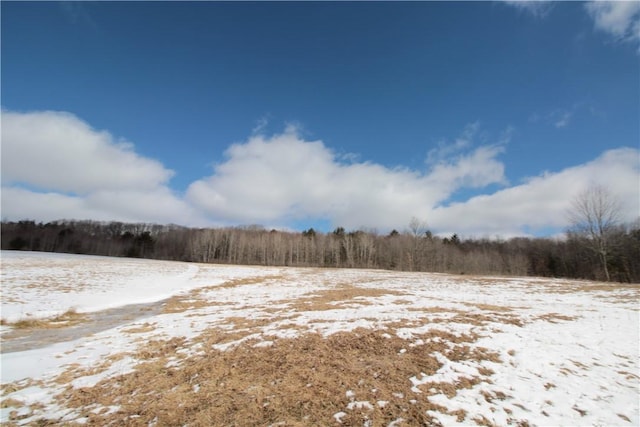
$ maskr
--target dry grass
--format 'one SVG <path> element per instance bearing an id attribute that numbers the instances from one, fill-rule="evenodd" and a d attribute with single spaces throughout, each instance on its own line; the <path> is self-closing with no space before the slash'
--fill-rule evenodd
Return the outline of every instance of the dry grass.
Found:
<path id="1" fill-rule="evenodd" d="M 224 323 L 222 324 L 225 329 L 229 329 L 236 332 L 241 331 L 246 331 L 252 333 L 256 332 L 260 328 L 264 327 L 283 320 L 296 318 L 299 315 L 292 314 L 285 316 L 281 316 L 257 317 L 253 318 L 234 316 L 226 317 Z"/>
<path id="2" fill-rule="evenodd" d="M 250 277 L 235 279 L 230 280 L 220 285 L 213 286 L 201 288 L 198 289 L 204 291 L 206 290 L 232 288 L 240 286 L 250 285 L 257 284 L 264 284 L 265 281 L 270 280 L 284 280 L 286 276 L 280 275 L 269 275 L 265 276 Z"/>
<path id="3" fill-rule="evenodd" d="M 602 291 L 607 292 L 625 290 L 635 291 L 637 292 L 640 288 L 636 285 L 631 285 L 619 283 L 606 283 L 592 282 L 594 283 L 586 282 L 576 282 L 578 283 L 573 283 L 569 286 L 573 291 L 578 292 L 591 292 Z"/>
<path id="4" fill-rule="evenodd" d="M 213 306 L 228 305 L 232 305 L 235 303 L 229 302 L 212 301 L 202 294 L 213 291 L 223 289 L 228 289 L 243 286 L 259 284 L 268 285 L 265 281 L 282 280 L 286 278 L 281 275 L 269 275 L 263 276 L 235 279 L 230 280 L 218 285 L 201 287 L 193 290 L 187 294 L 171 297 L 165 303 L 163 309 L 163 313 L 179 313 Z"/>
<path id="5" fill-rule="evenodd" d="M 203 299 L 194 299 L 193 295 L 176 296 L 171 298 L 166 301 L 163 307 L 163 313 L 167 314 L 172 313 L 179 313 L 211 306 L 213 304 Z"/>
<path id="6" fill-rule="evenodd" d="M 79 313 L 73 308 L 71 308 L 64 313 L 51 318 L 35 319 L 29 319 L 27 318 L 21 319 L 15 322 L 8 322 L 3 319 L 0 322 L 1 325 L 5 326 L 9 326 L 15 329 L 23 330 L 24 329 L 51 329 L 62 328 L 72 326 L 86 320 L 86 316 Z"/>
<path id="7" fill-rule="evenodd" d="M 493 313 L 485 314 L 460 312 L 450 319 L 443 319 L 440 321 L 452 322 L 480 326 L 489 323 L 498 323 L 509 324 L 521 327 L 525 324 L 520 316 L 514 314 L 504 313 Z"/>
<path id="8" fill-rule="evenodd" d="M 505 306 L 501 306 L 488 304 L 478 303 L 462 303 L 465 305 L 471 307 L 476 308 L 483 311 L 496 312 L 512 312 L 514 308 Z"/>
<path id="9" fill-rule="evenodd" d="M 18 382 L 6 383 L 0 384 L 0 396 L 6 396 L 29 387 L 36 386 L 40 386 L 43 384 L 41 380 L 25 379 Z"/>
<path id="10" fill-rule="evenodd" d="M 490 369 L 477 377 L 462 378 L 456 383 L 429 383 L 419 386 L 423 394 L 412 391 L 410 377 L 434 374 L 441 366 L 432 353 L 440 352 L 452 360 L 463 361 L 498 360 L 498 355 L 488 350 L 470 346 L 477 337 L 471 335 L 459 336 L 436 330 L 417 336 L 425 344 L 413 345 L 385 331 L 359 329 L 352 332 L 342 332 L 325 337 L 311 332 L 294 339 L 277 339 L 269 346 L 255 346 L 257 340 L 248 340 L 224 352 L 215 350 L 211 345 L 231 338 L 224 330 L 213 329 L 191 342 L 176 338 L 166 341 L 151 341 L 139 349 L 136 355 L 142 361 L 134 372 L 105 380 L 90 388 L 74 388 L 70 386 L 58 397 L 64 406 L 75 409 L 88 418 L 88 425 L 162 425 L 219 426 L 232 425 L 246 426 L 279 424 L 290 426 L 335 425 L 334 413 L 345 412 L 341 419 L 343 425 L 362 425 L 367 419 L 375 426 L 386 425 L 401 418 L 405 421 L 400 425 L 438 425 L 425 411 L 432 410 L 448 413 L 446 409 L 430 402 L 425 396 L 436 393 L 454 396 L 457 389 L 470 387 L 481 381 L 489 381 Z M 198 343 L 205 350 L 187 359 L 178 350 Z M 90 411 L 96 404 L 106 407 L 116 404 L 121 409 L 111 414 L 100 414 Z M 182 358 L 178 367 L 167 368 L 167 361 Z M 452 414 L 462 421 L 466 415 L 463 410 Z"/>
<path id="11" fill-rule="evenodd" d="M 577 319 L 577 317 L 572 316 L 568 316 L 556 313 L 548 313 L 546 314 L 535 317 L 537 318 L 534 319 L 539 320 L 543 320 L 552 323 L 558 323 L 561 321 L 572 321 Z"/>
<path id="12" fill-rule="evenodd" d="M 521 327 L 524 325 L 524 321 L 520 315 L 512 313 L 513 309 L 509 307 L 488 305 L 486 304 L 477 304 L 463 303 L 466 305 L 486 312 L 488 313 L 478 313 L 450 308 L 444 308 L 436 306 L 432 307 L 419 308 L 409 307 L 408 311 L 420 312 L 426 314 L 449 314 L 453 316 L 435 317 L 430 318 L 428 322 L 437 323 L 445 323 L 450 322 L 468 324 L 478 326 L 485 325 L 488 323 L 498 323 L 509 324 Z"/>
<path id="13" fill-rule="evenodd" d="M 446 308 L 438 306 L 433 306 L 431 307 L 409 307 L 408 306 L 407 311 L 419 312 L 428 313 L 464 313 L 460 310 L 459 310 L 451 308 Z"/>
<path id="14" fill-rule="evenodd" d="M 629 380 L 638 379 L 640 380 L 640 376 L 637 375 L 633 373 L 626 371 L 617 371 L 617 373 L 625 376 L 625 379 Z"/>
<path id="15" fill-rule="evenodd" d="M 321 311 L 342 308 L 353 304 L 364 305 L 369 305 L 374 303 L 365 298 L 374 298 L 389 295 L 399 296 L 407 294 L 399 291 L 371 288 L 364 288 L 351 285 L 341 285 L 334 288 L 317 291 L 309 295 L 300 297 L 290 301 L 283 301 L 292 309 L 299 311 Z"/>
<path id="16" fill-rule="evenodd" d="M 66 370 L 53 379 L 53 382 L 60 385 L 65 385 L 70 383 L 77 378 L 95 375 L 99 374 L 109 369 L 113 363 L 124 358 L 126 354 L 120 353 L 108 356 L 103 359 L 96 365 L 85 367 L 78 363 L 74 363 L 67 366 Z M 153 346 L 155 342 L 151 341 L 148 346 Z"/>
<path id="17" fill-rule="evenodd" d="M 19 408 L 25 405 L 24 404 L 24 403 L 15 399 L 11 398 L 7 398 L 9 399 L 4 399 L 0 405 L 0 408 L 5 408 L 14 407 Z"/>
<path id="18" fill-rule="evenodd" d="M 583 292 L 587 293 L 593 292 L 597 298 L 611 299 L 620 302 L 636 302 L 640 297 L 640 287 L 636 284 L 611 283 L 595 282 L 563 281 L 547 282 L 543 281 L 531 289 L 537 289 L 542 290 L 546 293 L 565 294 L 569 294 Z"/>
<path id="19" fill-rule="evenodd" d="M 121 332 L 128 333 L 144 333 L 152 331 L 156 329 L 156 324 L 154 323 L 145 322 L 145 323 L 139 326 L 133 327 L 126 329 L 125 329 Z"/>
<path id="20" fill-rule="evenodd" d="M 88 425 L 118 425 L 139 426 L 158 425 L 223 426 L 284 425 L 288 426 L 337 425 L 335 414 L 344 413 L 340 418 L 342 426 L 362 425 L 385 426 L 402 418 L 396 425 L 439 425 L 436 419 L 426 413 L 431 410 L 449 414 L 464 422 L 491 425 L 485 417 L 467 419 L 464 410 L 450 411 L 429 401 L 428 396 L 442 394 L 451 398 L 461 389 L 472 387 L 482 382 L 491 384 L 492 370 L 478 364 L 483 361 L 501 362 L 498 353 L 474 345 L 479 337 L 475 334 L 457 335 L 435 328 L 424 334 L 414 333 L 410 341 L 399 338 L 395 330 L 433 323 L 445 330 L 449 322 L 484 326 L 491 323 L 501 323 L 523 326 L 524 319 L 516 313 L 519 308 L 477 303 L 467 305 L 470 311 L 438 307 L 422 308 L 406 307 L 412 318 L 377 323 L 386 325 L 380 330 L 357 329 L 324 337 L 292 322 L 285 327 L 299 334 L 297 338 L 266 338 L 262 333 L 278 322 L 294 319 L 305 312 L 337 309 L 375 304 L 378 297 L 395 296 L 395 304 L 412 304 L 402 291 L 363 287 L 348 283 L 312 292 L 297 298 L 272 302 L 253 317 L 226 317 L 196 338 L 151 339 L 130 354 L 119 354 L 95 367 L 72 366 L 55 381 L 65 389 L 57 398 L 60 406 L 73 409 L 87 420 Z M 166 301 L 163 313 L 183 313 L 188 316 L 206 313 L 202 308 L 238 304 L 234 302 L 218 302 L 209 297 L 217 290 L 259 284 L 269 286 L 268 282 L 286 278 L 275 275 L 231 280 L 220 285 L 201 288 Z M 454 362 L 468 362 L 478 367 L 478 375 L 459 378 L 456 382 L 429 382 L 418 386 L 417 393 L 410 378 L 434 374 L 442 366 L 433 355 L 437 352 Z M 75 388 L 69 383 L 79 377 L 100 374 L 110 368 L 115 359 L 130 356 L 139 361 L 134 372 L 106 378 L 93 387 Z M 497 391 L 483 391 L 482 395 L 487 402 L 500 406 L 509 396 Z M 527 321 L 543 320 L 554 323 L 576 319 L 555 313 L 549 313 Z M 123 331 L 131 334 L 150 332 L 155 324 L 146 323 Z M 70 324 L 77 312 L 45 321 L 49 324 Z M 33 420 L 34 425 L 59 425 L 59 421 Z M 21 402 L 9 399 L 4 405 L 20 408 Z M 14 412 L 8 425 L 25 417 Z M 576 374 L 568 368 L 560 368 L 562 375 Z M 547 382 L 545 390 L 556 386 Z M 22 326 L 28 328 L 49 326 Z"/>

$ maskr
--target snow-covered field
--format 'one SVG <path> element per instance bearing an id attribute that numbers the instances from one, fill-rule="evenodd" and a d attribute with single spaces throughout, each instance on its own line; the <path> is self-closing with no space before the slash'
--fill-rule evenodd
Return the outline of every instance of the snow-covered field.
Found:
<path id="1" fill-rule="evenodd" d="M 640 294 L 638 286 L 532 278 L 491 278 L 383 271 L 210 265 L 55 254 L 2 251 L 2 345 L 14 338 L 16 321 L 51 318 L 71 310 L 79 314 L 139 303 L 164 304 L 160 314 L 123 321 L 122 325 L 78 339 L 31 350 L 1 353 L 1 423 L 34 424 L 44 417 L 58 424 L 169 425 L 170 413 L 130 412 L 137 392 L 108 401 L 77 398 L 101 386 L 104 395 L 152 361 L 162 361 L 162 374 L 171 377 L 210 350 L 229 355 L 239 348 L 276 353 L 280 345 L 316 333 L 328 340 L 345 332 L 372 345 L 393 347 L 388 366 L 410 366 L 403 385 L 386 388 L 383 372 L 365 366 L 353 383 L 345 369 L 336 398 L 321 406 L 326 412 L 295 415 L 313 425 L 353 425 L 352 419 L 364 425 L 414 425 L 417 420 L 435 425 L 640 425 Z M 217 406 L 215 387 L 223 388 L 225 383 L 205 384 L 204 375 L 194 374 L 177 407 L 199 399 L 206 388 L 210 407 Z M 300 385 L 306 399 L 323 399 L 332 380 L 317 378 Z M 261 408 L 270 406 L 279 390 L 272 380 L 270 394 L 259 397 Z M 175 343 L 161 356 L 148 350 L 150 343 Z M 179 420 L 181 425 L 207 425 L 195 416 Z M 292 425 L 273 411 L 272 425 Z M 250 425 L 254 422 L 237 418 L 228 424 Z M 334 340 L 332 348 L 338 359 L 341 341 Z M 311 360 L 315 351 L 308 346 L 303 350 Z M 157 393 L 173 394 L 177 386 Z M 234 390 L 237 395 L 247 395 L 247 390 Z M 410 407 L 427 408 L 413 413 Z"/>

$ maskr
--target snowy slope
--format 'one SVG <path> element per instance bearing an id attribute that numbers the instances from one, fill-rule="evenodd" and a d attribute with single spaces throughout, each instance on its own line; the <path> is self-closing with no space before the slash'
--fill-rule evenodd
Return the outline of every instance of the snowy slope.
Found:
<path id="1" fill-rule="evenodd" d="M 441 328 L 455 334 L 474 334 L 479 337 L 473 346 L 490 350 L 500 355 L 500 361 L 453 361 L 441 354 L 434 354 L 441 368 L 429 375 L 419 372 L 407 379 L 415 399 L 426 399 L 449 410 L 428 414 L 444 425 L 466 425 L 478 423 L 482 418 L 498 426 L 526 422 L 531 425 L 640 425 L 639 294 L 636 286 L 608 286 L 604 284 L 530 278 L 488 278 L 367 270 L 304 269 L 295 268 L 226 266 L 68 255 L 2 251 L 2 319 L 9 322 L 32 318 L 49 318 L 73 308 L 80 313 L 144 302 L 162 301 L 167 306 L 163 313 L 72 341 L 57 343 L 44 348 L 1 354 L 2 392 L 2 423 L 12 419 L 18 424 L 27 424 L 41 417 L 81 422 L 84 418 L 74 408 L 67 408 L 57 396 L 65 386 L 54 380 L 69 370 L 102 366 L 94 374 L 77 375 L 68 381 L 76 388 L 89 387 L 101 380 L 136 370 L 136 350 L 146 340 L 185 337 L 193 343 L 180 351 L 188 355 L 198 352 L 197 336 L 211 328 L 232 329 L 230 319 L 244 319 L 255 323 L 243 337 L 216 345 L 222 351 L 249 339 L 268 346 L 279 338 L 294 337 L 307 332 L 319 332 L 326 336 L 358 328 L 381 329 L 394 323 L 396 336 L 407 341 L 408 345 L 419 345 L 418 335 Z M 454 397 L 425 389 L 425 385 L 477 377 L 484 367 L 493 373 L 472 387 L 458 389 Z M 377 402 L 352 400 L 326 424 L 337 423 L 352 410 L 366 411 Z M 451 414 L 462 408 L 467 415 L 461 420 Z M 3 342 L 11 333 L 11 327 L 3 326 Z"/>

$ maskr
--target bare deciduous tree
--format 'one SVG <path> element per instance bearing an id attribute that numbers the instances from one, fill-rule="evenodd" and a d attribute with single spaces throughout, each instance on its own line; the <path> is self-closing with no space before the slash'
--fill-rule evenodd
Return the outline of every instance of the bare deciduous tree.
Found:
<path id="1" fill-rule="evenodd" d="M 409 223 L 409 228 L 412 235 L 416 238 L 425 236 L 423 235 L 428 229 L 427 222 L 421 220 L 414 216 L 411 219 Z"/>
<path id="2" fill-rule="evenodd" d="M 606 281 L 610 281 L 608 262 L 611 250 L 611 236 L 619 220 L 620 210 L 620 201 L 604 186 L 594 185 L 577 195 L 573 201 L 569 213 L 569 218 L 571 225 L 569 232 L 584 237 L 589 248 L 596 253 L 600 261 Z"/>
<path id="3" fill-rule="evenodd" d="M 385 236 L 370 230 L 347 231 L 340 227 L 329 233 L 309 229 L 305 232 L 266 230 L 260 227 L 188 228 L 171 225 L 108 223 L 93 221 L 57 221 L 44 224 L 29 220 L 1 223 L 0 241 L 2 249 L 47 251 L 114 256 L 130 256 L 198 262 L 293 266 L 382 268 L 389 269 L 474 274 L 509 274 L 602 280 L 606 279 L 640 283 L 640 220 L 633 223 L 616 225 L 618 203 L 605 192 L 597 190 L 577 199 L 573 213 L 576 226 L 568 231 L 570 239 L 520 238 L 506 240 L 442 238 L 431 234 L 419 220 L 412 221 L 405 233 L 394 231 Z"/>

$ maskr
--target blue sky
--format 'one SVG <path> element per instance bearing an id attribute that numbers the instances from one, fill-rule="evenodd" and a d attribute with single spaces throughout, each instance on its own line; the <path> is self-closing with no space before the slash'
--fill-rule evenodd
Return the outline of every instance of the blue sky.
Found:
<path id="1" fill-rule="evenodd" d="M 64 218 L 137 221 L 203 226 L 254 224 L 285 228 L 345 228 L 405 229 L 414 216 L 438 233 L 482 236 L 553 235 L 564 230 L 570 199 L 590 185 L 606 185 L 621 199 L 623 221 L 635 221 L 640 211 L 640 3 L 440 2 L 235 2 L 2 2 L 2 218 L 46 221 Z"/>

